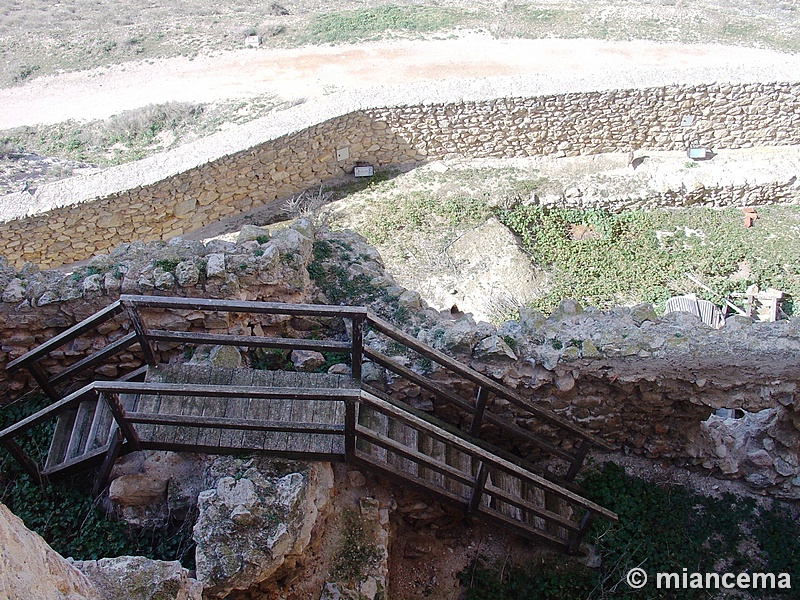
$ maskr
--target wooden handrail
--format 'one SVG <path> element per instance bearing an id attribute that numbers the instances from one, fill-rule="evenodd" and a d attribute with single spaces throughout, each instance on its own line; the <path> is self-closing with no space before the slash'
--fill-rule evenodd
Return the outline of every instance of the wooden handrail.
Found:
<path id="1" fill-rule="evenodd" d="M 221 312 L 240 312 L 258 314 L 283 314 L 297 316 L 324 316 L 366 317 L 367 311 L 366 307 L 337 306 L 333 305 L 298 304 L 251 301 L 242 301 L 207 299 L 130 295 L 121 295 L 119 302 L 123 304 L 131 304 L 138 307 L 198 310 L 213 310 Z"/>
<path id="2" fill-rule="evenodd" d="M 574 505 L 586 510 L 594 512 L 611 521 L 618 521 L 618 516 L 611 511 L 537 475 L 486 450 L 460 437 L 443 430 L 437 430 L 426 421 L 415 416 L 363 390 L 360 395 L 360 402 L 377 407 L 383 413 L 398 419 L 419 430 L 423 430 L 426 434 L 439 439 L 449 445 L 484 462 L 492 469 L 499 469 L 533 484 L 537 487 L 558 496 Z"/>
<path id="3" fill-rule="evenodd" d="M 102 393 L 157 394 L 171 396 L 186 396 L 209 397 L 274 399 L 324 400 L 339 401 L 358 397 L 359 388 L 313 388 L 309 389 L 289 387 L 272 387 L 268 388 L 240 386 L 183 384 L 150 382 L 97 381 L 86 387 Z"/>
<path id="4" fill-rule="evenodd" d="M 6 367 L 6 371 L 12 371 L 44 356 L 56 348 L 74 339 L 112 317 L 121 312 L 124 309 L 118 300 L 100 311 L 90 316 L 51 339 L 20 357 L 10 362 Z"/>
<path id="5" fill-rule="evenodd" d="M 413 337 L 384 320 L 370 312 L 367 316 L 367 321 L 374 329 L 414 350 L 424 357 L 429 359 L 460 375 L 500 397 L 530 412 L 539 418 L 561 429 L 568 431 L 577 437 L 588 440 L 595 446 L 610 451 L 615 449 L 613 445 L 590 433 L 566 419 L 546 409 L 539 407 L 529 400 L 521 396 L 503 384 L 496 381 L 452 358 L 420 342 Z"/>
<path id="6" fill-rule="evenodd" d="M 351 342 L 324 340 L 315 340 L 300 338 L 280 338 L 219 334 L 213 334 L 164 330 L 145 330 L 145 336 L 148 340 L 155 341 L 242 346 L 259 348 L 304 349 L 323 351 L 351 352 Z"/>
<path id="7" fill-rule="evenodd" d="M 11 438 L 32 428 L 56 416 L 81 402 L 83 397 L 93 392 L 95 383 L 91 383 L 78 390 L 58 401 L 42 409 L 20 421 L 8 427 L 0 432 L 0 441 Z"/>

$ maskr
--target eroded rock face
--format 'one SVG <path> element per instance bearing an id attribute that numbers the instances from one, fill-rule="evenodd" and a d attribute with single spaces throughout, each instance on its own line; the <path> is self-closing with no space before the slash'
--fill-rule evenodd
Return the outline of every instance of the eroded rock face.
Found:
<path id="1" fill-rule="evenodd" d="M 223 597 L 235 590 L 247 590 L 270 578 L 279 570 L 292 570 L 311 540 L 312 530 L 327 506 L 333 486 L 333 471 L 328 463 L 317 463 L 301 467 L 281 468 L 265 459 L 239 460 L 225 457 L 217 460 L 211 470 L 213 487 L 202 492 L 198 499 L 199 515 L 193 534 L 196 544 L 197 577 L 205 586 L 205 597 Z"/>
<path id="2" fill-rule="evenodd" d="M 0 597 L 21 600 L 101 600 L 106 597 L 99 594 L 87 577 L 57 553 L 39 536 L 25 527 L 24 523 L 0 503 Z"/>
<path id="3" fill-rule="evenodd" d="M 77 561 L 72 564 L 90 580 L 102 599 L 149 600 L 201 600 L 203 585 L 189 576 L 189 572 L 176 561 L 163 561 L 153 560 L 142 557 L 123 556 L 115 558 L 106 558 L 95 561 Z"/>

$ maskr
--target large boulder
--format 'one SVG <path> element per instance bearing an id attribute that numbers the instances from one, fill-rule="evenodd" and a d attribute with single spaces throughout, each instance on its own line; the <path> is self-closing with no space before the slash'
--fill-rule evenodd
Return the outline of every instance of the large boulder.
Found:
<path id="1" fill-rule="evenodd" d="M 218 460 L 210 471 L 220 473 L 212 488 L 200 493 L 198 500 L 199 515 L 192 535 L 197 543 L 196 554 L 197 577 L 205 586 L 205 597 L 222 598 L 234 590 L 247 590 L 268 580 L 280 570 L 284 572 L 293 570 L 311 539 L 312 530 L 328 504 L 333 486 L 333 471 L 328 463 L 317 463 L 307 466 L 276 470 L 267 459 L 238 460 L 225 457 Z"/>
<path id="2" fill-rule="evenodd" d="M 148 600 L 201 600 L 203 587 L 201 583 L 189 576 L 189 572 L 176 561 L 165 561 L 153 560 L 139 556 L 124 556 L 115 558 L 105 558 L 100 560 L 73 562 L 74 566 L 87 576 L 98 592 L 102 599 Z"/>
<path id="3" fill-rule="evenodd" d="M 98 600 L 109 597 L 99 595 L 87 577 L 57 553 L 37 534 L 27 529 L 22 521 L 12 513 L 4 505 L 0 503 L 0 592 L 3 598 L 12 598 L 16 600 Z"/>

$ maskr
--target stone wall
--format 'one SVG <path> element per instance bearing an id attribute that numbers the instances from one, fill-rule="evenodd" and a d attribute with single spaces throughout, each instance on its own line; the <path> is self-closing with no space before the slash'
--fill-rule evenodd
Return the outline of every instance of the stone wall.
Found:
<path id="1" fill-rule="evenodd" d="M 97 257 L 75 275 L 4 268 L 0 273 L 3 301 L 0 305 L 0 390 L 9 401 L 32 386 L 24 372 L 9 378 L 1 366 L 117 298 L 120 292 L 281 301 L 327 301 L 309 282 L 308 267 L 343 289 L 356 290 L 348 303 L 361 304 L 372 298 L 372 308 L 428 343 L 592 431 L 624 451 L 706 469 L 719 476 L 744 479 L 754 488 L 779 497 L 800 498 L 800 377 L 796 369 L 800 348 L 800 329 L 796 321 L 758 323 L 732 316 L 721 330 L 710 329 L 688 313 L 657 316 L 650 305 L 602 311 L 566 300 L 550 317 L 522 309 L 519 321 L 509 321 L 496 328 L 488 323 L 476 323 L 468 316 L 453 320 L 424 305 L 416 293 L 402 289 L 385 273 L 376 252 L 359 236 L 345 232 L 313 234 L 308 223 L 301 220 L 287 228 L 268 233 L 249 229 L 239 242 L 155 242 L 124 245 L 108 255 Z M 171 311 L 144 315 L 149 328 L 222 331 L 240 334 L 302 336 L 314 323 L 301 319 L 242 316 L 235 318 L 195 311 Z M 468 417 L 441 403 L 415 385 L 390 376 L 373 365 L 366 365 L 363 378 L 411 404 L 467 426 Z M 364 342 L 414 369 L 432 376 L 469 399 L 474 386 L 370 331 Z M 57 371 L 127 333 L 127 324 L 120 318 L 60 349 L 44 367 Z M 562 437 L 501 399 L 492 399 L 490 409 L 570 450 L 576 440 Z M 95 369 L 98 375 L 111 378 L 142 364 L 136 352 L 125 352 Z M 352 264 L 335 254 L 322 262 L 313 256 L 312 234 L 349 249 Z M 489 440 L 536 460 L 536 451 L 488 429 Z M 181 348 L 161 343 L 155 348 L 159 361 L 178 358 Z M 712 415 L 719 408 L 744 410 L 743 420 L 721 419 Z M 345 335 L 343 323 L 333 323 L 331 335 Z"/>
<path id="2" fill-rule="evenodd" d="M 18 267 L 26 260 L 44 266 L 55 266 L 87 258 L 127 241 L 169 239 L 350 173 L 357 160 L 381 167 L 407 165 L 448 157 L 516 157 L 540 155 L 566 156 L 638 149 L 682 150 L 692 141 L 713 148 L 740 148 L 761 145 L 800 144 L 800 83 L 698 85 L 558 94 L 541 96 L 350 109 L 345 105 L 317 124 L 288 124 L 285 131 L 267 130 L 261 137 L 247 134 L 247 125 L 221 153 L 203 153 L 188 160 L 189 150 L 178 150 L 88 176 L 48 184 L 34 191 L 6 195 L 0 208 L 0 253 Z M 214 144 L 211 139 L 196 144 Z"/>

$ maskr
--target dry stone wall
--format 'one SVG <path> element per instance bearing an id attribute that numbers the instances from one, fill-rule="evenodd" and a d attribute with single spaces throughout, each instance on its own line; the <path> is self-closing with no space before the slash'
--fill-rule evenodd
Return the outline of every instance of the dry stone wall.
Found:
<path id="1" fill-rule="evenodd" d="M 300 219 L 289 227 L 270 232 L 249 229 L 237 243 L 216 241 L 206 243 L 181 241 L 126 244 L 70 275 L 54 271 L 0 269 L 0 337 L 0 391 L 7 402 L 33 387 L 24 372 L 9 378 L 3 365 L 116 299 L 121 292 L 293 302 L 327 301 L 309 280 L 308 267 L 317 272 L 329 263 L 314 259 L 312 238 L 351 248 L 352 264 L 331 259 L 329 276 L 341 287 L 363 287 L 365 274 L 375 292 L 373 308 L 422 340 L 578 423 L 626 451 L 703 468 L 723 477 L 743 478 L 756 489 L 781 497 L 800 498 L 800 378 L 797 371 L 800 337 L 797 321 L 754 323 L 740 317 L 730 318 L 721 330 L 710 329 L 686 312 L 658 317 L 649 305 L 602 311 L 567 300 L 549 317 L 523 309 L 519 319 L 498 326 L 442 316 L 385 274 L 378 254 L 353 232 L 313 232 L 308 222 Z M 243 335 L 301 336 L 315 324 L 300 319 L 244 316 L 234 318 L 195 310 L 145 314 L 148 328 L 228 332 Z M 367 363 L 363 378 L 415 406 L 469 426 L 468 418 L 436 400 L 417 386 L 391 376 Z M 126 334 L 129 326 L 121 319 L 103 324 L 97 331 L 61 348 L 44 366 L 54 373 Z M 364 342 L 421 373 L 426 373 L 469 398 L 475 386 L 398 347 L 375 332 L 367 332 Z M 553 435 L 542 423 L 500 399 L 492 399 L 489 409 L 570 449 L 575 440 Z M 136 351 L 119 354 L 113 361 L 95 368 L 97 376 L 112 378 L 143 364 Z M 535 449 L 512 444 L 508 437 L 487 431 L 493 442 L 536 459 Z M 179 359 L 182 348 L 159 342 L 155 350 L 159 361 Z M 716 408 L 742 409 L 745 418 L 736 420 L 713 417 Z M 334 335 L 346 336 L 343 323 L 327 323 Z M 355 282 L 353 286 L 339 278 L 342 273 Z"/>
<path id="2" fill-rule="evenodd" d="M 381 167 L 407 165 L 448 157 L 518 157 L 540 155 L 566 156 L 641 149 L 680 150 L 694 142 L 713 148 L 741 148 L 762 145 L 800 144 L 800 83 L 756 83 L 676 86 L 536 96 L 350 109 L 345 105 L 317 124 L 290 123 L 282 133 L 271 130 L 258 140 L 242 128 L 239 143 L 226 146 L 225 153 L 191 161 L 181 160 L 183 149 L 99 173 L 46 185 L 34 191 L 6 195 L 0 208 L 0 253 L 18 268 L 27 260 L 42 266 L 54 266 L 84 259 L 132 240 L 166 240 L 350 173 L 357 160 Z M 710 191 L 714 194 L 739 198 L 739 191 Z M 755 193 L 764 198 L 773 192 L 768 187 Z"/>

